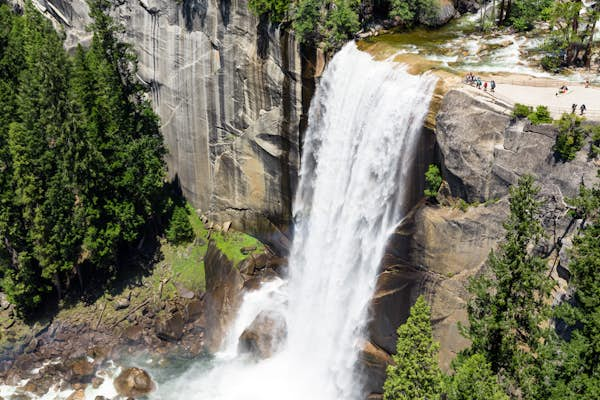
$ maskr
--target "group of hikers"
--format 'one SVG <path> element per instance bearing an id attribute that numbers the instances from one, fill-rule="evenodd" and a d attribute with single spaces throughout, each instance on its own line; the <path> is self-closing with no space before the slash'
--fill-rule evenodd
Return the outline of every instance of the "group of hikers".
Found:
<path id="1" fill-rule="evenodd" d="M 481 90 L 482 86 L 484 91 L 487 91 L 488 87 L 488 82 L 486 81 L 482 81 L 480 77 L 478 76 L 474 76 L 474 74 L 470 72 L 466 75 L 465 81 L 466 83 L 476 87 L 476 88 Z M 493 79 L 489 82 L 490 92 L 494 92 L 496 87 L 496 83 Z"/>
<path id="2" fill-rule="evenodd" d="M 581 104 L 580 109 L 580 115 L 583 115 L 586 110 L 586 108 L 585 104 Z M 578 104 L 573 103 L 572 106 L 572 114 L 575 114 L 577 109 Z"/>

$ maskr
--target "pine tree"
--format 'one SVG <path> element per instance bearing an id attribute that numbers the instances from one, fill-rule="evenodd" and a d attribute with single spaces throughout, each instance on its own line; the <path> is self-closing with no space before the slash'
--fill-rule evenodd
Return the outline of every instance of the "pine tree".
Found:
<path id="1" fill-rule="evenodd" d="M 64 122 L 67 111 L 67 60 L 61 41 L 49 21 L 42 17 L 30 3 L 26 3 L 22 34 L 24 64 L 19 76 L 15 111 L 8 133 L 8 146 L 11 168 L 10 187 L 14 192 L 12 200 L 3 208 L 11 218 L 8 222 L 9 228 L 3 232 L 5 247 L 11 256 L 5 270 L 3 285 L 11 299 L 26 309 L 35 307 L 41 300 L 43 294 L 51 290 L 51 286 L 42 279 L 44 268 L 49 267 L 39 255 L 46 252 L 46 247 L 57 246 L 45 233 L 56 223 L 44 213 L 44 205 L 51 201 L 45 196 L 48 185 L 59 171 L 59 161 L 55 155 L 60 152 L 58 148 L 65 139 Z"/>
<path id="2" fill-rule="evenodd" d="M 396 353 L 393 357 L 394 364 L 387 367 L 387 376 L 384 386 L 384 400 L 431 400 L 438 399 L 442 390 L 442 374 L 437 362 L 439 344 L 433 340 L 430 313 L 430 309 L 423 297 L 419 297 L 411 309 L 409 319 L 397 329 L 398 338 L 396 349 Z"/>
<path id="3" fill-rule="evenodd" d="M 552 393 L 552 399 L 575 399 L 588 400 L 600 398 L 600 186 L 589 189 L 582 185 L 579 197 L 571 201 L 575 216 L 583 220 L 580 231 L 574 239 L 569 268 L 571 274 L 570 285 L 575 290 L 572 301 L 564 303 L 558 308 L 557 316 L 566 322 L 571 330 L 569 341 L 562 342 L 560 364 L 557 372 L 559 380 Z"/>
<path id="4" fill-rule="evenodd" d="M 447 378 L 447 383 L 444 391 L 447 396 L 447 400 L 508 400 L 509 398 L 504 392 L 498 383 L 497 376 L 492 372 L 489 364 L 483 355 L 475 354 L 465 359 L 459 358 L 459 362 L 455 362 L 453 366 L 456 372 L 451 376 Z"/>
<path id="5" fill-rule="evenodd" d="M 177 244 L 188 242 L 194 239 L 194 233 L 193 228 L 190 222 L 188 212 L 186 208 L 181 206 L 175 206 L 172 217 L 168 228 L 166 232 L 167 239 L 170 243 Z"/>
<path id="6" fill-rule="evenodd" d="M 490 254 L 487 265 L 480 275 L 470 281 L 469 290 L 473 296 L 468 303 L 469 326 L 466 332 L 468 338 L 472 340 L 472 345 L 467 354 L 481 353 L 490 364 L 493 372 L 501 375 L 505 385 L 521 392 L 524 398 L 536 398 L 536 394 L 543 386 L 541 372 L 544 362 L 540 345 L 549 334 L 547 323 L 550 313 L 547 303 L 552 286 L 552 281 L 547 275 L 547 267 L 543 259 L 532 253 L 531 249 L 536 246 L 543 233 L 539 217 L 540 203 L 535 199 L 540 189 L 534 185 L 532 176 L 524 176 L 510 191 L 510 216 L 504 224 L 506 235 L 504 242 L 500 244 L 498 252 Z"/>
<path id="7" fill-rule="evenodd" d="M 94 32 L 91 48 L 86 52 L 79 48 L 75 56 L 71 89 L 74 134 L 78 139 L 72 150 L 75 188 L 78 195 L 78 212 L 85 223 L 83 252 L 88 260 L 98 265 L 113 266 L 120 249 L 137 239 L 145 223 L 153 219 L 155 206 L 161 194 L 165 172 L 163 157 L 165 153 L 157 119 L 144 95 L 143 89 L 135 77 L 136 59 L 129 46 L 117 40 L 116 36 L 120 29 L 108 14 L 111 3 L 105 0 L 90 1 L 90 15 L 95 19 L 92 28 Z"/>

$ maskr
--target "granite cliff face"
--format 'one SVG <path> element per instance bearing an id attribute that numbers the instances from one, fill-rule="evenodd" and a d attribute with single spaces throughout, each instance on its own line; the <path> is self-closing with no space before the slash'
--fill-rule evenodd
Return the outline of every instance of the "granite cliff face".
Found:
<path id="1" fill-rule="evenodd" d="M 139 57 L 139 78 L 149 86 L 153 105 L 161 120 L 162 130 L 169 153 L 167 161 L 171 177 L 178 180 L 187 199 L 217 222 L 232 220 L 234 227 L 256 235 L 277 249 L 286 247 L 285 230 L 290 223 L 291 197 L 296 183 L 299 158 L 299 128 L 302 115 L 302 68 L 299 47 L 292 35 L 281 31 L 258 19 L 248 10 L 246 1 L 216 0 L 125 0 L 118 3 L 112 15 L 124 26 L 124 39 L 133 44 Z M 39 0 L 38 7 L 66 30 L 66 47 L 90 41 L 90 35 L 84 28 L 90 21 L 85 0 Z"/>
<path id="2" fill-rule="evenodd" d="M 536 251 L 547 259 L 550 276 L 557 284 L 556 297 L 561 296 L 568 284 L 567 249 L 578 222 L 569 217 L 565 198 L 576 196 L 582 181 L 589 185 L 595 183 L 598 165 L 588 159 L 585 150 L 580 151 L 575 160 L 565 163 L 555 161 L 552 149 L 558 132 L 553 125 L 533 126 L 523 120 L 515 120 L 510 117 L 510 109 L 468 90 L 456 89 L 445 94 L 436 121 L 435 139 L 445 184 L 439 194 L 439 206 L 420 201 L 397 228 L 389 243 L 371 305 L 370 342 L 364 348 L 362 360 L 368 372 L 368 392 L 381 393 L 385 366 L 389 361 L 387 354 L 395 352 L 396 328 L 407 319 L 411 306 L 418 295 L 424 294 L 431 305 L 435 337 L 441 344 L 440 365 L 447 370 L 456 353 L 469 344 L 458 332 L 457 322 L 466 322 L 467 280 L 482 268 L 490 252 L 504 236 L 503 222 L 508 215 L 508 189 L 521 175 L 532 174 L 541 188 L 542 220 L 547 236 Z"/>

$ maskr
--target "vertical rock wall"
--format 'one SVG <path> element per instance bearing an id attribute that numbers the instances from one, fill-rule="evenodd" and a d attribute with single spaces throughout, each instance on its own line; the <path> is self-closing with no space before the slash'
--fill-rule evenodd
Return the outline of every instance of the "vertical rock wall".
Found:
<path id="1" fill-rule="evenodd" d="M 287 240 L 285 230 L 290 221 L 292 196 L 296 182 L 299 159 L 299 127 L 302 114 L 302 83 L 299 47 L 292 36 L 275 28 L 251 14 L 244 0 L 120 0 L 113 14 L 125 28 L 124 39 L 134 45 L 139 58 L 139 76 L 150 88 L 153 105 L 161 120 L 162 130 L 169 153 L 167 161 L 171 178 L 178 180 L 184 194 L 194 205 L 216 221 L 232 220 L 235 227 L 252 233 L 280 250 L 285 248 Z M 84 28 L 90 21 L 85 0 L 38 0 L 37 6 L 65 29 L 67 36 L 66 47 L 90 41 L 90 35 Z"/>

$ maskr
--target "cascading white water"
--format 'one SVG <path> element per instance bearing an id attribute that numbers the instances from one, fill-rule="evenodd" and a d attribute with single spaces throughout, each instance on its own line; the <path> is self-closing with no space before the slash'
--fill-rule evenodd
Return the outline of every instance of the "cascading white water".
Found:
<path id="1" fill-rule="evenodd" d="M 178 378 L 163 382 L 151 398 L 165 400 L 356 400 L 363 397 L 361 382 L 355 369 L 363 336 L 368 304 L 373 292 L 377 272 L 388 236 L 407 210 L 409 174 L 416 151 L 417 142 L 435 82 L 433 76 L 412 76 L 394 62 L 376 62 L 350 42 L 335 56 L 326 69 L 311 105 L 308 130 L 306 134 L 299 187 L 294 204 L 295 236 L 289 260 L 290 275 L 287 281 L 277 280 L 264 284 L 262 288 L 246 295 L 238 316 L 224 341 L 222 350 L 212 363 L 199 362 Z M 264 311 L 278 313 L 286 318 L 288 339 L 271 358 L 257 362 L 237 352 L 238 337 L 259 313 Z M 86 398 L 94 399 L 97 394 L 113 396 L 114 390 L 107 379 L 108 388 L 86 389 Z M 50 393 L 42 398 L 65 398 L 67 394 Z M 11 387 L 0 387 L 8 395 Z"/>
<path id="2" fill-rule="evenodd" d="M 377 270 L 390 232 L 406 212 L 408 172 L 413 161 L 417 142 L 435 82 L 434 76 L 411 76 L 400 66 L 391 62 L 377 62 L 350 42 L 335 56 L 326 69 L 311 105 L 308 130 L 306 134 L 300 182 L 294 205 L 295 237 L 289 260 L 289 280 L 267 283 L 260 291 L 249 293 L 213 367 L 195 367 L 177 379 L 163 384 L 154 397 L 164 399 L 259 400 L 310 400 L 357 399 L 362 396 L 360 381 L 356 375 L 355 368 L 367 315 L 368 302 L 373 292 Z M 237 338 L 246 326 L 263 310 L 279 312 L 286 318 L 288 334 L 287 340 L 273 357 L 258 362 L 237 354 Z"/>

